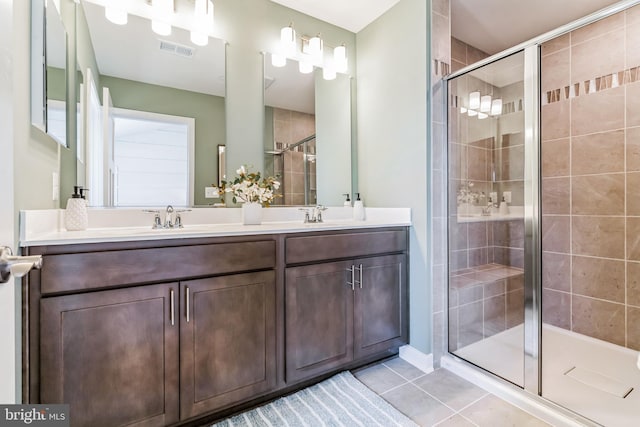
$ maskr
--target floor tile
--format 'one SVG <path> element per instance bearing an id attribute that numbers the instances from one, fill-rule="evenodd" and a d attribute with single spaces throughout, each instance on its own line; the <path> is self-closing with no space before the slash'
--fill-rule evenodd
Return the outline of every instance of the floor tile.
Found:
<path id="1" fill-rule="evenodd" d="M 454 415 L 454 412 L 427 394 L 411 383 L 407 383 L 384 394 L 381 396 L 401 412 L 421 426 L 432 426 Z"/>
<path id="2" fill-rule="evenodd" d="M 472 427 L 476 425 L 470 421 L 459 415 L 455 415 L 451 417 L 436 425 L 436 427 Z"/>
<path id="3" fill-rule="evenodd" d="M 358 371 L 354 372 L 355 377 L 376 393 L 381 394 L 406 382 L 406 380 L 382 364 L 380 364 Z"/>
<path id="4" fill-rule="evenodd" d="M 548 426 L 550 425 L 520 409 L 502 400 L 494 395 L 489 395 L 460 412 L 461 414 L 481 427 L 494 427 L 499 424 L 502 427 L 529 427 Z"/>
<path id="5" fill-rule="evenodd" d="M 422 389 L 454 410 L 458 411 L 488 394 L 486 391 L 456 375 L 444 369 L 439 369 L 434 372 L 429 374 L 414 381 L 414 384 Z"/>
<path id="6" fill-rule="evenodd" d="M 406 380 L 411 381 L 417 378 L 425 375 L 425 373 L 411 364 L 400 358 L 395 358 L 384 362 L 385 367 L 386 366 L 401 376 Z"/>

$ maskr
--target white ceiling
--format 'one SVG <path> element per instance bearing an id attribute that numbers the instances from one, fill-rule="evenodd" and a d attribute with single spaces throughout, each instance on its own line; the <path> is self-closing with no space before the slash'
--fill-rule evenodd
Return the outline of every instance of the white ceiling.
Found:
<path id="1" fill-rule="evenodd" d="M 452 36 L 489 54 L 493 54 L 526 41 L 610 5 L 619 2 L 614 0 L 460 0 L 451 0 L 451 26 Z"/>
<path id="2" fill-rule="evenodd" d="M 396 4 L 400 0 L 270 0 L 274 2 L 348 30 L 354 33 L 358 32 L 364 28 Z"/>

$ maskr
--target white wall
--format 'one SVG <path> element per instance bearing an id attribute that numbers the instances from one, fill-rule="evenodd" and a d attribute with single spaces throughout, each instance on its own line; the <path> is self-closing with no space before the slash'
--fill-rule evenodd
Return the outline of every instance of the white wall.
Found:
<path id="1" fill-rule="evenodd" d="M 358 174 L 359 188 L 366 206 L 379 207 L 411 207 L 413 225 L 410 244 L 410 345 L 425 353 L 431 353 L 431 293 L 427 272 L 427 113 L 428 51 L 427 36 L 429 32 L 427 14 L 429 3 L 423 0 L 401 0 L 398 4 L 366 28 L 357 34 L 357 80 Z"/>

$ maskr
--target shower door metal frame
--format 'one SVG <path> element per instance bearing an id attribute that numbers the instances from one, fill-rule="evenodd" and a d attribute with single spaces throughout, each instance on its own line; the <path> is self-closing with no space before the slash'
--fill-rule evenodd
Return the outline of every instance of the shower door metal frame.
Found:
<path id="1" fill-rule="evenodd" d="M 541 225 L 541 162 L 540 119 L 541 115 L 540 88 L 540 48 L 541 44 L 569 32 L 640 4 L 640 0 L 625 0 L 563 26 L 466 67 L 443 78 L 444 103 L 447 114 L 447 129 L 449 129 L 449 81 L 519 52 L 524 51 L 524 124 L 525 128 L 524 149 L 525 163 L 524 179 L 525 183 L 524 210 L 525 238 L 525 279 L 524 302 L 525 311 L 524 320 L 525 331 L 524 360 L 524 387 L 519 387 L 496 374 L 458 357 L 449 351 L 448 297 L 449 285 L 447 278 L 446 298 L 447 316 L 445 316 L 445 354 L 470 369 L 489 374 L 513 390 L 523 390 L 536 401 L 588 426 L 598 426 L 594 422 L 547 399 L 542 396 L 541 369 L 542 316 L 541 309 L 542 280 Z M 447 167 L 447 209 L 447 224 L 450 218 L 449 203 L 448 130 L 444 150 Z"/>

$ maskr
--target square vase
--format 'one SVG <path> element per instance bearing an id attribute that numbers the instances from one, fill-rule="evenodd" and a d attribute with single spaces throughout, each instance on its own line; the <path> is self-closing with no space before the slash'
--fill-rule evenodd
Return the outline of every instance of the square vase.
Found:
<path id="1" fill-rule="evenodd" d="M 257 225 L 261 224 L 262 216 L 262 205 L 259 203 L 244 203 L 242 206 L 242 220 L 244 225 Z"/>

